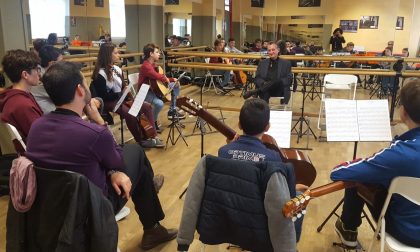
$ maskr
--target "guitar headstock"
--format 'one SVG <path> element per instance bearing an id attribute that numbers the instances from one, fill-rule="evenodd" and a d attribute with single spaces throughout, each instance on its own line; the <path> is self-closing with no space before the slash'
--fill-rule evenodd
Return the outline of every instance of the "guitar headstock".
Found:
<path id="1" fill-rule="evenodd" d="M 196 116 L 198 116 L 198 114 L 203 108 L 200 104 L 191 98 L 187 97 L 181 97 L 177 98 L 177 106 L 179 107 L 190 114 Z"/>
<path id="2" fill-rule="evenodd" d="M 288 218 L 292 218 L 292 221 L 296 221 L 297 219 L 302 217 L 306 212 L 306 208 L 308 204 L 311 199 L 311 195 L 310 197 L 311 192 L 308 190 L 306 192 L 294 198 L 289 201 L 284 205 L 282 210 L 284 217 Z"/>

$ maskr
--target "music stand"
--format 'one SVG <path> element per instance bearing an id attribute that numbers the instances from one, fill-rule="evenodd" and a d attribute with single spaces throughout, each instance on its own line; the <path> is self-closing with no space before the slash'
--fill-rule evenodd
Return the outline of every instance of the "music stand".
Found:
<path id="1" fill-rule="evenodd" d="M 184 136 L 181 128 L 182 126 L 180 122 L 180 120 L 176 115 L 176 110 L 174 111 L 175 115 L 172 115 L 171 122 L 172 123 L 168 126 L 169 130 L 168 136 L 166 142 L 165 149 L 167 149 L 169 139 L 172 145 L 175 145 L 179 139 L 180 137 L 183 140 L 187 147 L 189 146 L 187 142 L 186 141 L 185 136 Z M 175 99 L 174 91 L 172 89 L 171 91 L 171 98 L 174 99 Z M 179 135 L 175 138 L 175 129 L 176 129 Z"/>
<path id="2" fill-rule="evenodd" d="M 214 133 L 218 133 L 215 131 L 213 131 L 209 124 L 204 120 L 201 118 L 197 116 L 193 130 L 191 134 L 187 135 L 186 136 L 186 137 L 198 135 L 209 134 Z M 203 100 L 204 86 L 206 85 L 202 85 L 200 89 L 200 104 L 203 104 Z M 208 133 L 205 127 L 207 125 L 209 129 L 209 131 Z M 200 131 L 200 133 L 195 133 L 195 132 L 198 128 Z"/>
<path id="3" fill-rule="evenodd" d="M 316 140 L 317 138 L 309 123 L 309 120 L 305 118 L 304 114 L 306 95 L 306 88 L 307 84 L 306 82 L 306 78 L 303 77 L 302 87 L 301 91 L 302 95 L 302 101 L 301 112 L 300 116 L 295 124 L 292 128 L 292 131 L 295 131 L 297 135 L 297 143 L 299 143 L 299 139 L 310 132 Z M 307 128 L 306 131 L 303 131 L 303 124 L 306 124 Z M 296 129 L 299 124 L 299 130 Z M 306 149 L 310 150 L 312 149 L 308 148 Z"/>

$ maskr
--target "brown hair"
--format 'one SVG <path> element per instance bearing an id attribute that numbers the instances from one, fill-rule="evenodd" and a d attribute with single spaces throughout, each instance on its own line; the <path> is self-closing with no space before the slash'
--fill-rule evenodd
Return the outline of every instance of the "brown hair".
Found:
<path id="1" fill-rule="evenodd" d="M 11 50 L 7 51 L 5 56 L 3 58 L 2 63 L 4 71 L 12 83 L 16 83 L 21 80 L 21 76 L 23 71 L 29 72 L 33 69 L 36 69 L 40 63 L 40 59 L 34 52 L 30 52 L 19 49 L 15 50 Z"/>
<path id="2" fill-rule="evenodd" d="M 147 60 L 150 56 L 150 54 L 154 52 L 155 49 L 159 49 L 159 47 L 157 45 L 153 43 L 148 43 L 150 44 L 146 44 L 143 49 L 144 59 Z"/>
<path id="3" fill-rule="evenodd" d="M 419 111 L 420 105 L 420 80 L 418 77 L 407 82 L 401 90 L 400 95 L 400 104 L 402 105 L 409 116 L 414 122 L 419 124 L 420 122 L 420 109 Z"/>
<path id="4" fill-rule="evenodd" d="M 103 43 L 100 48 L 95 66 L 95 68 L 92 75 L 95 80 L 101 68 L 104 68 L 108 80 L 111 81 L 112 79 L 112 65 L 113 67 L 112 60 L 112 55 L 113 51 L 116 47 L 116 45 L 111 43 Z"/>

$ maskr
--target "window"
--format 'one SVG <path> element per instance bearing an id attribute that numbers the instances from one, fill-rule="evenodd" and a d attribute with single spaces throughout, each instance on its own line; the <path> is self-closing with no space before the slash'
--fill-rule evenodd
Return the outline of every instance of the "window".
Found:
<path id="1" fill-rule="evenodd" d="M 125 38 L 126 36 L 126 27 L 125 8 L 125 4 L 124 0 L 109 0 L 110 14 L 111 31 L 111 35 L 112 37 Z"/>
<path id="2" fill-rule="evenodd" d="M 58 36 L 65 36 L 65 21 L 69 16 L 69 0 L 29 0 L 29 4 L 31 23 L 31 28 L 32 38 L 47 38 L 49 33 L 57 33 Z M 52 10 L 54 11 L 47 11 Z"/>

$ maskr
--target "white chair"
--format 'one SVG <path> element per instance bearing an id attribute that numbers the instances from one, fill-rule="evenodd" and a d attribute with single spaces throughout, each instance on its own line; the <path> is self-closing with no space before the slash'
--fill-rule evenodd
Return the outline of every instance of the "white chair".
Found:
<path id="1" fill-rule="evenodd" d="M 291 92 L 289 102 L 286 104 L 281 104 L 281 103 L 284 99 L 284 97 L 270 97 L 269 102 L 269 106 L 270 110 L 279 110 L 288 111 L 292 111 L 293 105 L 293 92 Z"/>
<path id="2" fill-rule="evenodd" d="M 222 94 L 223 92 L 216 87 L 216 85 L 215 80 L 220 86 L 222 75 L 216 75 L 212 74 L 210 70 L 207 70 L 206 72 L 204 81 L 203 86 L 203 93 L 204 93 L 211 90 L 212 89 L 214 89 L 215 93 L 218 94 Z M 210 63 L 210 58 L 205 58 L 205 63 L 208 64 Z M 208 85 L 207 83 L 208 80 Z M 207 89 L 206 87 L 207 85 Z"/>
<path id="3" fill-rule="evenodd" d="M 26 153 L 26 145 L 23 140 L 17 129 L 12 125 L 8 123 L 2 122 L 0 122 L 0 129 L 2 129 L 2 132 L 6 132 L 9 138 L 9 140 L 12 144 L 13 143 L 14 148 L 19 155 L 22 155 L 25 151 Z"/>
<path id="4" fill-rule="evenodd" d="M 348 92 L 348 99 L 355 99 L 357 86 L 357 76 L 353 75 L 339 74 L 326 74 L 324 78 L 321 97 L 321 102 L 320 107 L 317 127 L 323 132 L 325 125 L 324 119 L 325 120 L 325 113 L 324 103 L 325 99 L 332 98 L 332 94 L 326 92 L 334 90 L 339 91 L 344 91 Z"/>
<path id="5" fill-rule="evenodd" d="M 132 84 L 133 82 L 133 85 L 130 91 L 134 98 L 136 94 L 136 87 L 138 83 L 139 73 L 133 73 L 128 75 L 129 84 Z"/>
<path id="6" fill-rule="evenodd" d="M 408 200 L 420 206 L 420 194 L 418 193 L 418 189 L 420 185 L 420 178 L 408 177 L 395 177 L 392 181 L 390 186 L 388 190 L 388 194 L 383 207 L 378 221 L 376 230 L 372 241 L 369 247 L 369 251 L 372 251 L 374 241 L 375 241 L 378 236 L 379 230 L 381 233 L 380 235 L 381 239 L 380 243 L 381 247 L 379 251 L 384 252 L 385 243 L 391 251 L 398 252 L 420 252 L 420 248 L 416 248 L 405 245 L 398 241 L 390 235 L 385 232 L 385 215 L 392 196 L 394 194 L 398 194 L 402 196 Z"/>

